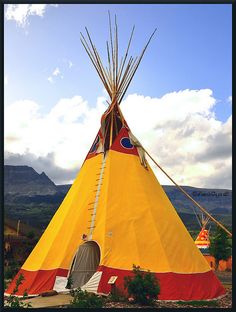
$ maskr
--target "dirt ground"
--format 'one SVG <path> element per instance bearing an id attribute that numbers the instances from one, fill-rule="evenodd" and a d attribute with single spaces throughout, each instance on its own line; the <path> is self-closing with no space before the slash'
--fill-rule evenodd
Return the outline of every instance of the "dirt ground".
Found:
<path id="1" fill-rule="evenodd" d="M 228 284 L 232 285 L 232 272 L 224 271 L 222 272 L 219 271 L 215 272 L 215 273 L 220 281 L 224 284 Z"/>

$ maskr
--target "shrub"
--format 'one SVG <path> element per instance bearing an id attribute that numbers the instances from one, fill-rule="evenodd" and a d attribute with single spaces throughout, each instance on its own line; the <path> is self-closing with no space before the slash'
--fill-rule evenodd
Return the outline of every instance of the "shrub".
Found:
<path id="1" fill-rule="evenodd" d="M 8 279 L 12 279 L 17 273 L 19 269 L 19 266 L 15 263 L 17 262 L 13 262 L 10 266 L 6 267 L 4 273 L 4 278 Z"/>
<path id="2" fill-rule="evenodd" d="M 34 231 L 29 231 L 27 234 L 27 238 L 32 239 L 36 236 L 35 235 Z"/>
<path id="3" fill-rule="evenodd" d="M 11 267 L 9 267 L 5 270 L 4 274 L 4 278 L 7 279 L 12 279 L 12 278 L 14 274 L 14 273 Z"/>
<path id="4" fill-rule="evenodd" d="M 11 295 L 8 297 L 7 298 L 5 302 L 5 307 L 8 308 L 28 308 L 32 307 L 30 303 L 26 303 L 21 300 L 16 296 L 15 295 L 17 292 L 19 287 L 22 283 L 23 279 L 24 281 L 24 276 L 21 274 L 20 274 L 16 281 L 16 285 Z M 25 290 L 23 297 L 22 298 L 22 299 L 26 299 L 27 298 L 27 294 Z"/>
<path id="5" fill-rule="evenodd" d="M 7 288 L 8 284 L 6 280 L 4 278 L 4 292 Z"/>
<path id="6" fill-rule="evenodd" d="M 71 275 L 69 275 L 67 282 L 66 288 L 69 289 L 71 289 L 73 284 L 73 280 Z"/>
<path id="7" fill-rule="evenodd" d="M 140 267 L 138 266 L 133 265 L 133 270 L 134 276 L 129 276 L 124 278 L 124 285 L 125 289 L 127 289 L 129 295 L 134 298 L 135 302 L 142 305 L 151 305 L 154 303 L 154 299 L 158 299 L 158 295 L 160 292 L 160 288 L 159 283 L 154 273 L 149 272 L 151 271 L 145 272 L 141 271 Z"/>
<path id="8" fill-rule="evenodd" d="M 104 298 L 97 295 L 93 293 L 90 293 L 86 291 L 84 291 L 79 288 L 75 290 L 71 290 L 70 292 L 73 298 L 73 299 L 71 302 L 71 307 L 76 308 L 102 308 L 104 303 Z"/>

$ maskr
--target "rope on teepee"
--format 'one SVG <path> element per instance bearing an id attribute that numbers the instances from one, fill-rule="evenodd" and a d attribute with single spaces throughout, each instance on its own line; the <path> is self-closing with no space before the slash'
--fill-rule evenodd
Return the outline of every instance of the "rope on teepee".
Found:
<path id="1" fill-rule="evenodd" d="M 158 168 L 168 177 L 181 192 L 185 194 L 185 196 L 189 198 L 198 208 L 202 211 L 213 221 L 220 227 L 231 237 L 232 237 L 232 233 L 223 225 L 218 221 L 204 208 L 190 196 L 187 192 L 172 179 L 166 172 L 153 158 L 147 151 L 144 147 L 142 147 L 145 152 Z"/>

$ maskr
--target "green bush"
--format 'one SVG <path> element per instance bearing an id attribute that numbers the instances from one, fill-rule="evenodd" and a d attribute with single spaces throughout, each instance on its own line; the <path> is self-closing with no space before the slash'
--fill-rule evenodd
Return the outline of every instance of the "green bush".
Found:
<path id="1" fill-rule="evenodd" d="M 74 308 L 102 308 L 104 303 L 104 298 L 93 293 L 90 293 L 86 291 L 84 291 L 79 288 L 75 290 L 71 290 L 70 292 L 73 298 L 73 299 L 71 302 L 71 307 Z"/>
<path id="2" fill-rule="evenodd" d="M 139 266 L 137 266 L 133 265 L 133 270 L 134 276 L 129 276 L 124 278 L 124 285 L 125 289 L 127 289 L 129 295 L 134 299 L 136 303 L 143 305 L 151 305 L 154 303 L 154 299 L 158 299 L 158 295 L 160 292 L 160 288 L 159 283 L 154 273 L 149 272 L 151 271 L 145 272 L 141 271 Z"/>
<path id="3" fill-rule="evenodd" d="M 32 307 L 30 303 L 26 303 L 21 300 L 23 299 L 23 300 L 27 298 L 27 293 L 25 292 L 22 298 L 22 299 L 20 299 L 16 296 L 15 295 L 18 291 L 19 286 L 21 285 L 24 279 L 24 276 L 21 274 L 20 274 L 16 281 L 16 285 L 11 295 L 5 300 L 4 305 L 7 308 L 28 308 Z"/>
<path id="4" fill-rule="evenodd" d="M 9 268 L 5 269 L 4 276 L 5 279 L 12 279 L 14 274 L 14 273 L 11 267 L 7 267 Z"/>
<path id="5" fill-rule="evenodd" d="M 6 280 L 4 278 L 4 292 L 7 288 L 8 284 Z"/>
<path id="6" fill-rule="evenodd" d="M 16 275 L 19 270 L 19 266 L 15 263 L 17 262 L 13 262 L 12 264 L 11 262 L 11 265 L 5 268 L 4 273 L 4 278 L 7 279 L 11 279 Z"/>
<path id="7" fill-rule="evenodd" d="M 66 288 L 69 289 L 71 289 L 73 284 L 73 280 L 71 275 L 69 275 L 67 282 Z"/>
<path id="8" fill-rule="evenodd" d="M 34 231 L 29 231 L 27 234 L 27 238 L 32 239 L 36 236 L 35 235 Z"/>

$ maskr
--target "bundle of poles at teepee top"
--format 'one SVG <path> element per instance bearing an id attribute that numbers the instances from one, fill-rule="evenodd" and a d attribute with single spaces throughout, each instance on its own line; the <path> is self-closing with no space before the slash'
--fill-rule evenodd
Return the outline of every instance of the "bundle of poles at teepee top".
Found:
<path id="1" fill-rule="evenodd" d="M 120 104 L 138 67 L 149 44 L 157 29 L 154 30 L 139 57 L 135 57 L 129 56 L 129 51 L 132 39 L 134 32 L 135 27 L 134 25 L 129 39 L 127 48 L 125 54 L 121 59 L 120 64 L 118 64 L 119 55 L 118 42 L 118 28 L 116 19 L 115 15 L 115 25 L 114 34 L 113 36 L 111 23 L 110 12 L 109 15 L 110 43 L 108 40 L 106 43 L 108 66 L 104 67 L 100 56 L 92 40 L 87 28 L 85 28 L 88 38 L 88 42 L 85 38 L 81 32 L 81 41 L 95 68 L 104 85 L 105 88 L 112 102 L 108 105 L 115 103 Z"/>
<path id="2" fill-rule="evenodd" d="M 122 56 L 120 62 L 119 61 L 118 29 L 116 15 L 115 18 L 114 28 L 112 32 L 112 26 L 110 12 L 108 12 L 109 18 L 109 39 L 106 43 L 107 56 L 108 66 L 104 66 L 100 56 L 92 40 L 87 28 L 85 27 L 87 38 L 81 33 L 81 41 L 88 55 L 100 78 L 110 98 L 110 104 L 107 100 L 109 107 L 102 117 L 102 121 L 107 117 L 106 124 L 104 127 L 104 136 L 107 136 L 108 129 L 110 129 L 109 138 L 109 143 L 104 142 L 104 154 L 106 151 L 112 143 L 113 133 L 115 138 L 120 127 L 125 124 L 124 118 L 119 106 L 138 68 L 146 50 L 157 29 L 155 29 L 149 38 L 140 55 L 136 57 L 129 56 L 129 52 L 134 32 L 135 26 L 133 26 L 126 50 L 124 56 Z M 164 173 L 177 188 L 196 206 L 207 216 L 207 218 L 215 223 L 220 227 L 232 238 L 232 233 L 221 223 L 217 220 L 204 208 L 197 202 L 179 185 L 170 177 L 167 173 L 154 159 L 142 145 L 139 141 L 136 141 L 137 146 L 143 150 L 160 170 Z M 108 147 L 105 146 L 107 143 Z"/>

